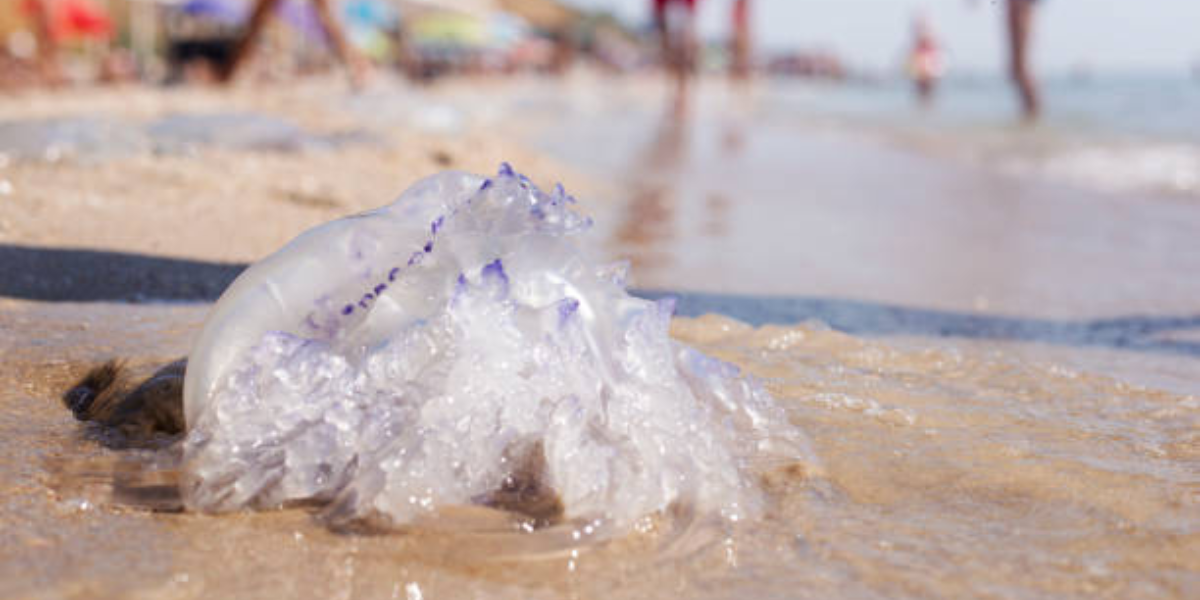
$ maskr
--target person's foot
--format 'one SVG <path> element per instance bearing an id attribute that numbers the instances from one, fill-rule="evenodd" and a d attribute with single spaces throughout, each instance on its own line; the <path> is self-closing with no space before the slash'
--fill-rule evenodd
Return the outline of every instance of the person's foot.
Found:
<path id="1" fill-rule="evenodd" d="M 354 91 L 361 91 L 370 85 L 374 77 L 374 69 L 370 61 L 360 56 L 351 59 L 347 66 L 349 73 L 350 82 L 351 86 Z"/>

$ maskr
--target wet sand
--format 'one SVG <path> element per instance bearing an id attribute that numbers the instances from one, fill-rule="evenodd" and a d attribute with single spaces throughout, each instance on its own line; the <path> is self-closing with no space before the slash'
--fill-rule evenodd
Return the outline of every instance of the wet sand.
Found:
<path id="1" fill-rule="evenodd" d="M 87 365 L 112 355 L 132 357 L 136 363 L 159 363 L 179 354 L 202 320 L 206 307 L 114 304 L 53 304 L 6 301 L 2 314 L 6 363 L 3 387 L 4 558 L 0 562 L 4 597 L 277 597 L 415 597 L 460 597 L 484 594 L 493 597 L 727 597 L 731 592 L 762 597 L 912 597 L 980 595 L 1011 597 L 1186 597 L 1196 584 L 1200 543 L 1195 524 L 1198 402 L 1191 398 L 1124 384 L 1109 378 L 962 349 L 901 349 L 810 326 L 753 328 L 719 317 L 679 321 L 675 335 L 766 379 L 793 419 L 812 436 L 826 476 L 784 472 L 764 483 L 771 506 L 765 518 L 728 530 L 711 523 L 666 522 L 661 533 L 641 534 L 599 546 L 583 545 L 575 557 L 549 534 L 359 536 L 332 534 L 302 510 L 218 516 L 151 512 L 113 502 L 111 493 L 121 454 L 105 449 L 60 406 L 56 397 Z"/>
<path id="2" fill-rule="evenodd" d="M 696 597 L 1038 597 L 1185 598 L 1200 586 L 1200 406 L 1195 347 L 1198 243 L 1191 236 L 1200 208 L 1153 198 L 1108 197 L 975 173 L 861 139 L 796 135 L 742 119 L 741 149 L 729 155 L 721 119 L 700 113 L 686 145 L 655 141 L 654 102 L 641 90 L 614 90 L 616 106 L 639 109 L 628 118 L 570 130 L 588 104 L 570 97 L 535 105 L 545 90 L 533 83 L 499 96 L 499 113 L 525 115 L 531 137 L 553 133 L 574 143 L 543 155 L 476 123 L 450 135 L 389 119 L 391 100 L 384 94 L 351 100 L 325 92 L 221 100 L 189 96 L 183 107 L 196 112 L 252 110 L 285 115 L 309 131 L 329 133 L 363 126 L 349 102 L 386 122 L 384 144 L 285 153 L 202 147 L 195 152 L 11 163 L 0 171 L 14 192 L 0 197 L 0 440 L 0 597 Z M 690 316 L 713 311 L 733 315 L 677 319 L 672 334 L 759 376 L 813 440 L 822 471 L 784 470 L 762 482 L 770 504 L 765 517 L 730 528 L 667 514 L 649 531 L 603 544 L 569 545 L 570 531 L 512 534 L 419 533 L 370 536 L 331 534 L 302 509 L 219 516 L 151 512 L 112 501 L 114 474 L 130 456 L 106 449 L 62 407 L 57 396 L 91 365 L 116 355 L 138 364 L 164 363 L 185 353 L 214 295 L 239 268 L 316 222 L 386 202 L 420 173 L 438 169 L 442 150 L 468 169 L 489 171 L 504 157 L 543 181 L 565 180 L 597 217 L 612 254 L 632 257 L 639 286 L 682 294 L 681 309 Z M 147 92 L 134 111 L 108 99 L 77 108 L 75 99 L 1 105 L 0 114 L 32 118 L 95 111 L 146 121 L 178 107 L 174 99 Z M 434 98 L 446 107 L 463 101 L 453 88 Z"/>
<path id="3" fill-rule="evenodd" d="M 317 82 L 276 90 L 236 89 L 228 97 L 215 91 L 98 90 L 87 94 L 0 97 L 0 120 L 33 124 L 47 135 L 20 135 L 0 130 L 0 154 L 4 154 L 0 198 L 0 241 L 6 245 L 89 249 L 218 262 L 251 262 L 271 252 L 305 228 L 387 203 L 417 179 L 447 168 L 490 173 L 504 159 L 519 165 L 532 176 L 565 181 L 578 187 L 588 182 L 560 163 L 469 122 L 445 131 L 379 115 L 380 106 L 355 107 L 364 100 Z M 387 88 L 397 112 L 416 102 L 404 88 Z M 344 137 L 341 145 L 311 147 L 308 140 Z M 153 130 L 158 123 L 157 137 L 148 140 L 136 127 Z M 424 102 L 453 111 L 446 102 Z"/>

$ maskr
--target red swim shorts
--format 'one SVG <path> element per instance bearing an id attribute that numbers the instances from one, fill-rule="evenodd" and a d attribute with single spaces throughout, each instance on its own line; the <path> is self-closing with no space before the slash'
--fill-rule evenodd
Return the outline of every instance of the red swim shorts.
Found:
<path id="1" fill-rule="evenodd" d="M 656 15 L 660 16 L 664 14 L 668 5 L 681 5 L 690 10 L 694 10 L 698 0 L 654 0 L 654 10 Z"/>

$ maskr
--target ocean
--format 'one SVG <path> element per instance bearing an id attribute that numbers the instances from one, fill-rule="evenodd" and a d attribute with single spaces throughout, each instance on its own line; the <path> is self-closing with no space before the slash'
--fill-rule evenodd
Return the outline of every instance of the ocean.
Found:
<path id="1" fill-rule="evenodd" d="M 1045 112 L 1036 126 L 1017 126 L 1017 95 L 1005 79 L 992 76 L 959 76 L 942 81 L 931 104 L 917 103 L 911 84 L 905 80 L 855 81 L 843 83 L 819 83 L 776 80 L 766 85 L 764 111 L 779 118 L 799 118 L 828 127 L 886 135 L 934 153 L 986 165 L 1005 172 L 1035 176 L 1104 191 L 1141 191 L 1200 197 L 1200 76 L 1144 74 L 1051 76 L 1041 84 Z"/>

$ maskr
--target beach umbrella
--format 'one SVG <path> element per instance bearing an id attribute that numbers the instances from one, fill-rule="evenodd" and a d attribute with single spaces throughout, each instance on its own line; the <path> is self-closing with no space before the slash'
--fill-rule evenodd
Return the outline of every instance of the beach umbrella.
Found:
<path id="1" fill-rule="evenodd" d="M 105 9 L 89 0 L 59 0 L 56 22 L 56 32 L 59 38 L 95 38 L 106 39 L 112 35 L 112 23 Z"/>
<path id="2" fill-rule="evenodd" d="M 501 10 L 519 17 L 524 21 L 536 28 L 547 31 L 555 31 L 565 29 L 578 21 L 582 18 L 582 14 L 579 10 L 560 0 L 498 0 L 498 5 Z"/>
<path id="3" fill-rule="evenodd" d="M 485 18 L 495 13 L 498 8 L 495 0 L 401 0 L 400 4 L 406 10 L 410 9 L 413 13 L 430 11 L 435 12 L 449 11 L 463 15 Z"/>
<path id="4" fill-rule="evenodd" d="M 389 56 L 394 45 L 388 34 L 399 27 L 399 12 L 395 6 L 384 0 L 347 0 L 341 3 L 341 18 L 346 27 L 351 43 L 364 54 L 377 60 L 384 60 Z"/>
<path id="5" fill-rule="evenodd" d="M 529 24 L 520 17 L 509 13 L 501 12 L 491 17 L 487 23 L 489 42 L 493 48 L 509 48 L 524 40 L 529 34 Z"/>
<path id="6" fill-rule="evenodd" d="M 348 25 L 355 27 L 368 27 L 384 29 L 393 27 L 398 20 L 399 14 L 395 7 L 383 0 L 348 0 L 342 3 L 342 16 Z"/>
<path id="7" fill-rule="evenodd" d="M 464 14 L 449 12 L 431 12 L 417 16 L 411 21 L 410 32 L 419 43 L 454 46 L 483 46 L 490 40 L 486 21 Z"/>
<path id="8" fill-rule="evenodd" d="M 240 0 L 188 0 L 179 7 L 181 12 L 189 16 L 208 19 L 222 23 L 232 25 L 241 23 L 247 18 L 248 8 L 246 3 Z"/>
<path id="9" fill-rule="evenodd" d="M 50 33 L 57 40 L 86 38 L 97 39 L 108 39 L 112 34 L 112 22 L 105 9 L 91 0 L 40 0 L 42 1 L 26 0 L 25 10 L 30 13 L 36 13 L 44 9 L 48 12 Z"/>
<path id="10" fill-rule="evenodd" d="M 281 17 L 282 21 L 306 38 L 324 40 L 324 33 L 312 3 L 307 0 L 284 0 L 279 6 L 277 14 Z"/>

